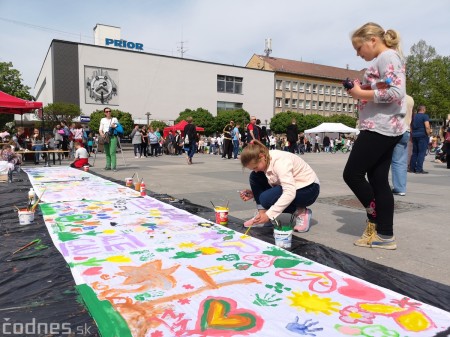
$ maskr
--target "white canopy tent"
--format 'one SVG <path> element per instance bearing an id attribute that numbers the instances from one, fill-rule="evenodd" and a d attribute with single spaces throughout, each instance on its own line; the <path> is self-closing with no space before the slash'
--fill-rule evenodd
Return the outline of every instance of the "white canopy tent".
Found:
<path id="1" fill-rule="evenodd" d="M 353 133 L 358 134 L 359 130 L 355 128 L 351 128 L 341 123 L 323 123 L 318 126 L 314 128 L 303 131 L 306 133 Z"/>

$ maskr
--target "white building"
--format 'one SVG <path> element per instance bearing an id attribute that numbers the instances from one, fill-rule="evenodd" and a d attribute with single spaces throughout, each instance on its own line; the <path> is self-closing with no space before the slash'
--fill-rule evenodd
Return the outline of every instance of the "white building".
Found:
<path id="1" fill-rule="evenodd" d="M 274 114 L 274 72 L 229 65 L 147 53 L 141 50 L 146 48 L 141 44 L 120 39 L 120 28 L 101 25 L 94 27 L 96 45 L 57 40 L 52 41 L 35 85 L 36 100 L 44 103 L 65 102 L 79 105 L 83 115 L 88 116 L 94 111 L 108 107 L 131 113 L 135 120 L 147 121 L 146 113 L 151 112 L 151 120 L 162 120 L 169 124 L 178 117 L 180 112 L 189 109 L 205 108 L 215 116 L 218 110 L 243 108 L 252 115 L 256 115 L 262 121 L 271 119 Z"/>

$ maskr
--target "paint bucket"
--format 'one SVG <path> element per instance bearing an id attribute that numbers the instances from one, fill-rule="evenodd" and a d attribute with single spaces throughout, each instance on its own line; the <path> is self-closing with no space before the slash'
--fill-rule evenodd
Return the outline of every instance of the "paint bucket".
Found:
<path id="1" fill-rule="evenodd" d="M 292 242 L 292 238 L 293 230 L 284 230 L 274 229 L 274 231 L 275 245 L 282 248 L 289 249 L 291 248 Z"/>
<path id="2" fill-rule="evenodd" d="M 132 178 L 128 177 L 130 178 L 125 178 L 125 183 L 126 187 L 132 187 L 133 185 L 133 178 Z"/>
<path id="3" fill-rule="evenodd" d="M 225 226 L 228 224 L 228 216 L 229 208 L 220 206 L 216 207 L 215 208 L 215 215 L 216 221 L 214 221 L 218 224 Z"/>
<path id="4" fill-rule="evenodd" d="M 89 166 L 88 165 L 84 165 L 86 166 L 83 166 L 83 170 L 86 172 L 90 171 L 89 170 Z"/>
<path id="5" fill-rule="evenodd" d="M 25 209 L 18 211 L 19 220 L 19 224 L 22 225 L 28 225 L 34 222 L 34 217 L 35 213 L 33 211 L 29 211 Z"/>
<path id="6" fill-rule="evenodd" d="M 139 192 L 140 192 L 141 184 L 139 181 L 135 183 L 135 190 Z"/>

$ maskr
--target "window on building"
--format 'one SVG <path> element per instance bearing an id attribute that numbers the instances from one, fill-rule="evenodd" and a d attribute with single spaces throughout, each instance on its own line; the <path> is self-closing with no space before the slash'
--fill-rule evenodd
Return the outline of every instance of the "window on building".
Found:
<path id="1" fill-rule="evenodd" d="M 324 92 L 324 86 L 323 85 L 319 85 L 319 94 L 323 94 Z"/>
<path id="2" fill-rule="evenodd" d="M 298 82 L 292 82 L 292 91 L 297 91 L 298 89 Z"/>
<path id="3" fill-rule="evenodd" d="M 347 104 L 345 103 L 343 103 L 342 108 L 342 109 L 345 113 L 347 110 Z"/>
<path id="4" fill-rule="evenodd" d="M 335 111 L 335 104 L 333 101 L 331 104 L 331 111 Z"/>
<path id="5" fill-rule="evenodd" d="M 305 108 L 308 109 L 310 109 L 310 101 L 308 100 L 306 100 L 305 104 Z"/>
<path id="6" fill-rule="evenodd" d="M 317 84 L 314 84 L 312 88 L 313 88 L 313 93 L 317 93 L 317 86 L 318 88 Z"/>
<path id="7" fill-rule="evenodd" d="M 291 82 L 289 81 L 285 81 L 285 91 L 290 91 L 291 89 Z"/>
<path id="8" fill-rule="evenodd" d="M 285 98 L 284 101 L 284 103 L 285 107 L 289 107 L 290 105 L 290 99 L 289 98 Z"/>
<path id="9" fill-rule="evenodd" d="M 306 86 L 306 93 L 311 93 L 311 84 L 307 83 Z"/>
<path id="10" fill-rule="evenodd" d="M 225 76 L 221 75 L 218 75 L 217 78 L 217 91 L 220 92 L 225 92 Z"/>
<path id="11" fill-rule="evenodd" d="M 342 96 L 342 88 L 337 88 L 337 94 L 338 96 Z"/>
<path id="12" fill-rule="evenodd" d="M 320 101 L 318 103 L 319 110 L 323 110 L 323 103 L 324 102 Z"/>
<path id="13" fill-rule="evenodd" d="M 317 101 L 312 101 L 312 109 L 317 109 Z"/>
<path id="14" fill-rule="evenodd" d="M 329 102 L 325 102 L 324 109 L 325 107 L 325 111 L 329 111 L 330 109 L 330 103 Z"/>
<path id="15" fill-rule="evenodd" d="M 325 94 L 328 95 L 330 94 L 330 86 L 325 86 Z"/>
<path id="16" fill-rule="evenodd" d="M 299 109 L 303 109 L 304 107 L 304 101 L 303 100 L 299 100 L 298 104 L 299 108 Z"/>
<path id="17" fill-rule="evenodd" d="M 299 83 L 299 92 L 304 92 L 304 90 L 305 84 L 303 83 Z"/>
<path id="18" fill-rule="evenodd" d="M 297 99 L 292 99 L 292 108 L 296 108 L 297 106 Z"/>
<path id="19" fill-rule="evenodd" d="M 282 88 L 282 81 L 280 80 L 276 80 L 276 90 L 281 90 Z"/>
<path id="20" fill-rule="evenodd" d="M 342 107 L 341 103 L 337 103 L 337 112 L 340 112 L 342 108 Z"/>
<path id="21" fill-rule="evenodd" d="M 221 75 L 217 75 L 217 91 L 220 92 L 225 92 L 229 93 L 242 94 L 243 77 L 237 77 Z"/>
<path id="22" fill-rule="evenodd" d="M 336 94 L 336 87 L 332 86 L 331 89 L 331 95 L 335 96 Z"/>
<path id="23" fill-rule="evenodd" d="M 275 106 L 279 108 L 281 108 L 282 105 L 281 101 L 282 103 L 282 99 L 280 98 L 276 98 L 275 102 Z"/>
<path id="24" fill-rule="evenodd" d="M 243 103 L 233 102 L 218 101 L 217 104 L 217 111 L 224 110 L 235 110 L 242 109 L 243 107 Z"/>

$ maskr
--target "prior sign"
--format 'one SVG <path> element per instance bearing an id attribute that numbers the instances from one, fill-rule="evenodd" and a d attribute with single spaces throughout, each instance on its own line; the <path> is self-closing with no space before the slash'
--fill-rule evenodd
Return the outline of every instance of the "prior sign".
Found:
<path id="1" fill-rule="evenodd" d="M 107 46 L 112 45 L 115 47 L 126 48 L 124 49 L 142 50 L 143 52 L 143 44 L 139 43 L 132 42 L 124 40 L 116 40 L 108 38 L 106 38 L 105 41 L 105 45 Z"/>

